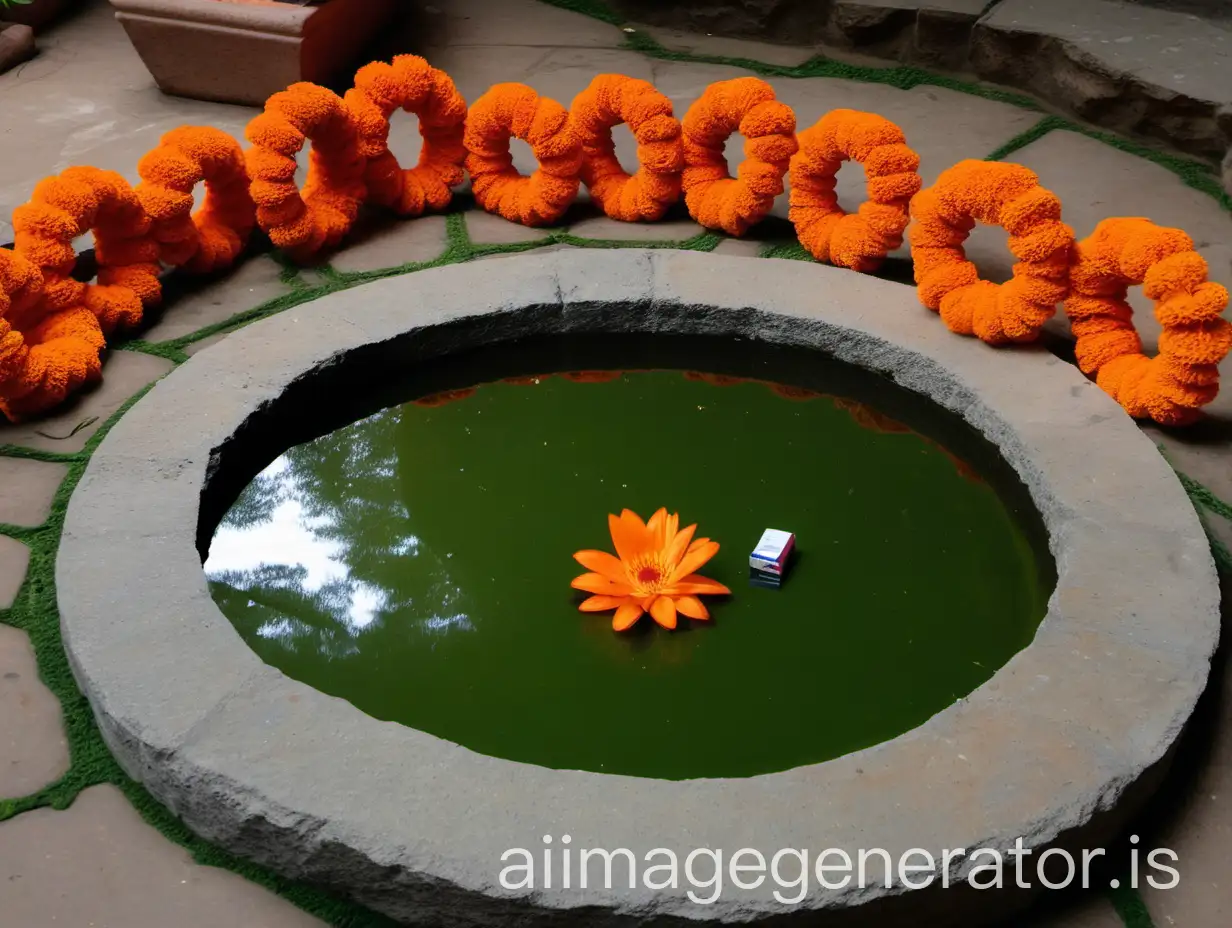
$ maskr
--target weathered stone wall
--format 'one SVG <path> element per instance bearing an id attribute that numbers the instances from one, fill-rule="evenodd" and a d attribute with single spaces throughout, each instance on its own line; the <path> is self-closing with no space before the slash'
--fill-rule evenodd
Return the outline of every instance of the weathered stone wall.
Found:
<path id="1" fill-rule="evenodd" d="M 791 44 L 849 49 L 920 66 L 972 73 L 992 82 L 1026 90 L 1081 119 L 1112 130 L 1158 142 L 1217 164 L 1227 150 L 1227 142 L 1216 124 L 1216 108 L 1232 100 L 1232 2 L 1218 0 L 954 0 L 611 0 L 631 21 L 707 34 L 755 38 Z"/>

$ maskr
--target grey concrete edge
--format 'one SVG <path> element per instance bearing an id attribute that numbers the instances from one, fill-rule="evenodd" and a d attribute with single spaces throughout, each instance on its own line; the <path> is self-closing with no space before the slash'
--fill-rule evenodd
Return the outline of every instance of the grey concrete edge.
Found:
<path id="1" fill-rule="evenodd" d="M 382 912 L 423 925 L 551 923 L 588 911 L 624 923 L 705 919 L 734 922 L 785 914 L 843 910 L 905 893 L 902 885 L 811 890 L 794 908 L 782 905 L 765 885 L 698 906 L 683 891 L 616 888 L 505 890 L 497 882 L 506 848 L 543 849 L 541 835 L 571 834 L 574 848 L 630 848 L 639 859 L 653 848 L 758 848 L 769 858 L 779 848 L 909 849 L 1010 848 L 1019 835 L 1034 848 L 1104 839 L 1145 799 L 1205 685 L 1219 630 L 1217 577 L 1203 530 L 1174 473 L 1119 407 L 1074 368 L 1037 349 L 998 350 L 952 334 L 901 285 L 818 265 L 663 251 L 572 250 L 422 271 L 339 292 L 247 327 L 204 351 L 163 380 L 116 424 L 94 455 L 69 505 L 56 569 L 63 638 L 73 671 L 122 767 L 203 837 L 288 876 L 323 882 Z M 1048 528 L 1059 579 L 1037 638 L 976 692 L 899 738 L 835 760 L 766 776 L 672 782 L 541 768 L 485 756 L 397 724 L 379 722 L 260 663 L 209 598 L 194 541 L 199 499 L 213 455 L 249 417 L 299 378 L 335 364 L 352 350 L 463 319 L 441 351 L 551 330 L 714 332 L 811 347 L 884 374 L 957 413 L 993 440 L 1027 483 Z M 914 925 L 928 911 L 952 913 L 959 897 L 934 886 L 909 893 Z M 978 902 L 981 920 L 1023 900 L 984 892 Z M 959 881 L 971 865 L 959 857 L 945 871 Z"/>

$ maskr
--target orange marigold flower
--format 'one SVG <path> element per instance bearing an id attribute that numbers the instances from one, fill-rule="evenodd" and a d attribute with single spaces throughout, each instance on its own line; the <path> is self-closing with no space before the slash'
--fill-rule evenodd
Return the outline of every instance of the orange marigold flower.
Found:
<path id="1" fill-rule="evenodd" d="M 564 107 L 554 100 L 540 96 L 530 87 L 517 83 L 496 84 L 472 104 L 468 115 L 465 134 L 466 166 L 472 177 L 472 189 L 477 203 L 487 211 L 528 226 L 546 225 L 557 220 L 574 200 L 578 191 L 581 162 L 581 144 Z M 523 176 L 513 167 L 509 144 L 511 138 L 518 138 L 528 143 L 540 167 L 529 177 Z"/>
<path id="2" fill-rule="evenodd" d="M 264 111 L 249 122 L 244 133 L 254 147 L 246 151 L 246 163 L 251 180 L 250 193 L 256 205 L 257 222 L 275 244 L 297 260 L 307 260 L 325 248 L 335 247 L 352 226 L 365 193 L 364 180 L 365 163 L 359 147 L 356 126 L 346 105 L 331 90 L 302 81 L 268 98 Z M 313 143 L 307 180 L 301 193 L 295 182 L 296 156 L 307 139 Z"/>
<path id="3" fill-rule="evenodd" d="M 365 178 L 369 199 L 404 216 L 419 216 L 427 210 L 443 210 L 452 198 L 452 188 L 463 181 L 466 150 L 462 140 L 468 108 L 449 75 L 415 55 L 398 55 L 390 63 L 374 62 L 360 68 L 355 77 L 355 86 L 343 97 L 358 130 L 360 151 L 366 159 Z M 404 170 L 388 147 L 391 113 L 400 108 L 417 115 L 422 144 L 417 166 Z"/>
<path id="4" fill-rule="evenodd" d="M 13 422 L 57 406 L 84 384 L 98 380 L 101 370 L 99 354 L 105 341 L 97 318 L 86 307 L 79 305 L 52 312 L 40 312 L 43 281 L 38 268 L 19 254 L 0 247 L 0 411 Z"/>
<path id="5" fill-rule="evenodd" d="M 29 309 L 32 313 L 49 315 L 83 306 L 96 316 L 104 334 L 140 323 L 144 308 L 157 305 L 161 297 L 158 246 L 150 234 L 150 220 L 132 188 L 118 173 L 85 166 L 68 168 L 57 176 L 46 178 L 35 187 L 31 201 L 14 210 L 15 249 L 39 268 L 44 278 L 42 303 Z M 77 262 L 72 240 L 89 231 L 94 231 L 98 284 L 81 283 L 71 276 Z M 23 329 L 31 320 L 22 320 Z"/>
<path id="6" fill-rule="evenodd" d="M 244 156 L 238 142 L 227 133 L 212 127 L 184 126 L 162 135 L 159 145 L 137 163 L 142 182 L 135 191 L 151 221 L 151 234 L 159 245 L 161 259 L 164 263 L 199 273 L 213 272 L 230 266 L 245 247 L 256 220 Z M 204 180 L 206 192 L 203 207 L 193 215 L 193 188 Z"/>
<path id="7" fill-rule="evenodd" d="M 991 344 L 1033 341 L 1068 293 L 1068 263 L 1074 240 L 1072 229 L 1060 221 L 1061 203 L 1055 195 L 1040 186 L 1035 174 L 1023 166 L 999 162 L 966 160 L 944 171 L 933 186 L 920 192 L 911 202 L 912 223 L 909 230 L 914 271 L 921 303 L 938 312 L 952 332 L 974 335 Z M 1010 233 L 1009 248 L 1018 259 L 1012 280 L 1000 286 L 980 279 L 976 267 L 966 259 L 963 244 L 976 221 L 1002 226 Z"/>
<path id="8" fill-rule="evenodd" d="M 578 607 L 585 612 L 615 610 L 612 626 L 617 631 L 627 630 L 647 611 L 662 628 L 676 628 L 678 613 L 699 620 L 709 619 L 709 612 L 697 597 L 701 595 L 723 595 L 731 593 L 727 587 L 695 573 L 719 551 L 719 544 L 704 538 L 694 539 L 696 524 L 679 530 L 679 517 L 660 508 L 647 523 L 629 509 L 623 510 L 620 516 L 609 515 L 609 527 L 617 556 L 599 550 L 581 550 L 572 556 L 590 572 L 573 579 L 571 587 L 593 594 Z"/>
<path id="9" fill-rule="evenodd" d="M 1165 425 L 1183 425 L 1197 420 L 1200 408 L 1215 399 L 1219 386 L 1218 365 L 1232 348 L 1232 325 L 1221 317 L 1230 297 L 1226 288 L 1207 279 L 1207 262 L 1194 251 L 1192 239 L 1181 230 L 1158 226 L 1144 217 L 1105 219 L 1076 247 L 1071 273 L 1072 293 L 1064 305 L 1075 339 L 1078 365 L 1135 418 L 1148 418 Z M 1156 358 L 1146 357 L 1132 321 L 1132 311 L 1126 299 L 1128 286 L 1140 284 L 1155 303 L 1155 313 L 1163 329 Z"/>
<path id="10" fill-rule="evenodd" d="M 609 217 L 622 221 L 656 221 L 680 198 L 683 157 L 680 122 L 674 116 L 671 101 L 646 81 L 615 74 L 603 74 L 595 77 L 589 87 L 573 99 L 570 114 L 582 145 L 581 177 L 592 198 Z M 611 129 L 621 123 L 627 124 L 638 143 L 639 168 L 633 176 L 624 171 L 616 155 Z"/>
<path id="11" fill-rule="evenodd" d="M 683 120 L 683 149 L 685 165 L 682 175 L 682 186 L 690 215 L 703 226 L 740 236 L 769 213 L 775 198 L 784 191 L 783 178 L 798 147 L 795 132 L 795 116 L 790 107 L 776 100 L 771 85 L 756 77 L 743 77 L 711 84 L 689 108 Z M 723 147 L 730 134 L 739 131 L 745 138 L 745 159 L 737 168 L 737 178 L 731 178 Z"/>
<path id="12" fill-rule="evenodd" d="M 863 272 L 875 270 L 889 252 L 900 246 L 909 220 L 909 201 L 920 190 L 919 157 L 908 145 L 900 127 L 876 114 L 841 109 L 828 112 L 817 124 L 799 134 L 800 149 L 790 162 L 791 204 L 789 215 L 802 245 L 817 259 Z M 844 161 L 853 160 L 863 165 L 867 178 L 868 198 L 855 214 L 848 215 L 840 208 L 835 191 L 837 172 Z"/>

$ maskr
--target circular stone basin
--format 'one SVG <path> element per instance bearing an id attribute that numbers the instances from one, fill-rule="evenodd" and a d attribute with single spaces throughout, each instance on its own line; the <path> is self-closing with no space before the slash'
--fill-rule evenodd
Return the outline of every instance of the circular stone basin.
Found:
<path id="1" fill-rule="evenodd" d="M 578 249 L 426 270 L 337 292 L 243 328 L 176 369 L 107 429 L 70 498 L 56 560 L 55 587 L 67 660 L 118 763 L 199 836 L 287 878 L 324 884 L 402 922 L 428 927 L 692 922 L 904 926 L 994 922 L 1017 914 L 1033 893 L 956 891 L 975 863 L 946 849 L 1034 850 L 1107 847 L 1157 787 L 1206 680 L 1219 631 L 1218 584 L 1207 538 L 1177 476 L 1118 405 L 1071 365 L 1031 347 L 998 350 L 952 335 L 900 284 L 804 262 L 745 259 L 671 251 Z M 201 567 L 216 528 L 249 481 L 287 450 L 411 398 L 542 371 L 695 369 L 781 383 L 858 401 L 956 454 L 1014 511 L 1019 476 L 1044 524 L 1057 575 L 1045 616 L 1029 642 L 984 683 L 905 733 L 837 758 L 754 776 L 657 779 L 560 769 L 487 755 L 408 725 L 380 720 L 263 662 L 216 606 Z M 831 633 L 820 644 L 775 632 L 805 620 L 777 611 L 742 613 L 741 601 L 785 603 L 806 583 L 847 584 L 829 565 L 835 526 L 798 530 L 803 554 L 777 600 L 736 574 L 730 601 L 711 600 L 715 624 L 665 636 L 650 628 L 618 640 L 599 617 L 573 611 L 571 551 L 606 542 L 602 516 L 612 507 L 669 505 L 727 546 L 703 572 L 722 577 L 755 540 L 724 524 L 740 507 L 759 509 L 752 533 L 769 523 L 748 473 L 703 497 L 710 464 L 683 442 L 679 421 L 666 447 L 643 440 L 658 409 L 639 408 L 632 433 L 605 429 L 609 456 L 631 445 L 651 460 L 692 462 L 682 488 L 625 487 L 645 497 L 596 500 L 562 541 L 542 544 L 572 512 L 517 512 L 518 531 L 481 525 L 465 534 L 511 537 L 485 564 L 532 549 L 556 578 L 537 608 L 556 635 L 600 648 L 641 646 L 654 657 L 693 641 L 693 665 L 729 636 L 757 643 L 722 683 L 764 711 L 796 718 L 792 739 L 808 743 L 895 682 L 868 676 L 812 715 L 775 695 L 792 681 L 756 677 L 751 665 L 811 650 L 814 685 L 826 686 L 827 650 L 875 619 L 868 610 L 844 616 L 825 594 L 806 603 L 812 622 Z M 665 847 L 683 861 L 696 849 L 760 849 L 768 860 L 779 850 L 872 849 L 915 866 L 925 848 L 943 879 L 911 892 L 901 881 L 808 882 L 797 904 L 786 908 L 773 880 L 724 892 L 702 910 L 688 887 L 562 882 L 511 891 L 498 884 L 503 852 L 569 833 L 575 848 L 627 849 L 645 867 Z M 599 358 L 530 358 L 524 339 L 584 334 L 614 345 L 631 332 L 664 349 Z M 891 595 L 909 565 L 868 560 L 868 601 Z M 553 690 L 532 712 L 566 719 L 592 681 Z M 706 335 L 741 348 L 728 368 L 711 352 L 692 358 L 673 339 Z M 863 367 L 914 392 L 838 383 L 836 361 Z M 763 345 L 795 346 L 813 361 L 806 370 L 756 363 Z M 959 471 L 927 448 L 903 460 L 930 460 L 926 497 Z M 682 697 L 685 729 L 713 711 L 714 689 Z M 834 492 L 821 469 L 796 482 L 797 504 Z M 490 352 L 480 374 L 436 364 L 473 349 Z M 899 513 L 866 509 L 874 550 Z M 915 558 L 953 536 L 932 524 Z M 476 684 L 514 656 L 491 655 L 472 677 Z M 896 466 L 877 492 L 890 493 L 915 470 Z M 867 432 L 859 440 L 911 445 L 913 436 Z M 626 724 L 647 723 L 667 707 L 629 710 Z M 820 417 L 830 399 L 782 406 Z M 314 598 L 325 607 L 338 589 L 323 581 Z M 580 737 L 586 726 L 560 724 L 557 738 Z M 958 417 L 996 445 L 971 442 Z M 722 736 L 753 744 L 757 735 L 729 728 Z M 293 562 L 290 540 L 266 558 Z M 402 569 L 415 558 L 399 548 L 389 554 Z M 900 648 L 901 626 L 876 643 Z M 839 467 L 844 455 L 828 453 L 817 467 Z M 508 711 L 490 725 L 527 723 Z M 617 706 L 630 689 L 600 694 Z M 363 456 L 340 464 L 358 477 Z M 424 702 L 466 701 L 455 691 Z M 382 602 L 359 600 L 377 620 Z"/>
<path id="2" fill-rule="evenodd" d="M 214 599 L 258 655 L 283 672 L 381 719 L 396 721 L 490 755 L 547 766 L 671 779 L 755 775 L 827 760 L 900 735 L 971 692 L 1029 642 L 1045 612 L 1053 580 L 1042 527 L 1022 487 L 983 439 L 945 411 L 868 373 L 803 351 L 711 339 L 658 338 L 561 338 L 525 342 L 429 364 L 408 388 L 419 397 L 287 450 L 246 487 L 215 533 L 206 566 Z M 646 516 L 664 505 L 723 546 L 701 572 L 731 588 L 731 597 L 705 597 L 713 618 L 661 629 L 646 614 L 630 633 L 615 633 L 610 613 L 583 614 L 569 580 L 584 571 L 570 556 L 578 548 L 612 549 L 606 516 L 627 507 Z M 781 590 L 750 585 L 748 555 L 767 526 L 795 532 L 798 552 Z M 646 359 L 683 359 L 706 370 L 620 369 Z M 492 380 L 514 358 L 521 376 Z"/>

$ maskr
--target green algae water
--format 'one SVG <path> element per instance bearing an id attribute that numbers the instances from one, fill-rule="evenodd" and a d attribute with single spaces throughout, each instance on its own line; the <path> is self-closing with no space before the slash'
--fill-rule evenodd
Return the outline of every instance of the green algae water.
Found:
<path id="1" fill-rule="evenodd" d="M 396 721 L 487 754 L 546 766 L 663 778 L 755 775 L 829 759 L 904 733 L 975 689 L 1031 640 L 1045 610 L 1053 570 L 1026 493 L 990 446 L 943 410 L 876 377 L 802 351 L 682 341 L 669 354 L 707 372 L 634 368 L 651 360 L 641 339 L 571 345 L 558 338 L 547 347 L 487 349 L 420 373 L 407 401 L 286 451 L 251 482 L 218 524 L 205 566 L 216 602 L 263 660 L 379 719 Z M 713 618 L 662 630 L 646 615 L 630 633 L 613 632 L 610 613 L 582 614 L 569 580 L 585 570 L 570 557 L 578 548 L 613 550 L 606 515 L 628 507 L 646 517 L 663 505 L 723 547 L 700 572 L 731 587 L 731 597 L 704 597 Z M 750 586 L 747 557 L 766 527 L 795 532 L 798 553 L 780 590 Z M 514 356 L 539 365 L 509 376 Z"/>

